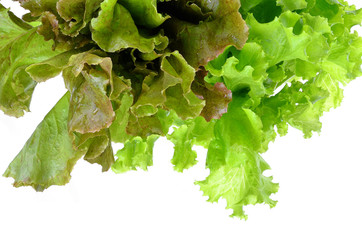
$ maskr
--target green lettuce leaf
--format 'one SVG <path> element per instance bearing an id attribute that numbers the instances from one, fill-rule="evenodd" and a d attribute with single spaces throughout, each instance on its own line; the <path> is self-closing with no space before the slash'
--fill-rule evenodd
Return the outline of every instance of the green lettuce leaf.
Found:
<path id="1" fill-rule="evenodd" d="M 204 101 L 200 100 L 191 90 L 191 85 L 195 76 L 195 71 L 186 61 L 181 54 L 176 51 L 164 55 L 161 59 L 161 64 L 160 68 L 162 72 L 158 75 L 152 73 L 145 78 L 142 85 L 142 92 L 139 96 L 138 99 L 132 107 L 132 111 L 136 116 L 141 117 L 149 116 L 153 115 L 157 112 L 159 107 L 162 107 L 175 110 L 178 115 L 182 118 L 185 119 L 189 117 L 195 117 L 199 115 L 204 106 Z"/>
<path id="2" fill-rule="evenodd" d="M 39 82 L 43 82 L 56 76 L 59 75 L 68 64 L 70 57 L 76 54 L 80 53 L 80 51 L 78 50 L 70 50 L 57 55 L 51 58 L 41 62 L 32 64 L 25 69 L 25 70 L 31 77 L 34 81 Z"/>
<path id="3" fill-rule="evenodd" d="M 176 171 L 180 172 L 191 167 L 197 163 L 196 159 L 197 155 L 195 151 L 192 149 L 193 145 L 200 145 L 206 148 L 208 147 L 209 143 L 214 137 L 213 131 L 215 123 L 215 121 L 206 122 L 206 120 L 202 117 L 198 117 L 191 120 L 186 120 L 182 125 L 177 128 L 175 128 L 172 134 L 167 135 L 167 139 L 174 143 L 174 153 L 173 157 L 171 161 Z"/>
<path id="4" fill-rule="evenodd" d="M 311 42 L 308 34 L 304 32 L 298 35 L 295 35 L 292 28 L 286 28 L 278 18 L 271 22 L 262 24 L 257 21 L 253 15 L 249 15 L 246 21 L 249 27 L 250 25 L 250 32 L 249 39 L 259 43 L 262 47 L 267 56 L 270 60 L 269 61 L 270 66 L 286 60 L 296 59 L 307 60 L 307 56 L 305 50 L 306 46 Z"/>
<path id="5" fill-rule="evenodd" d="M 135 137 L 127 141 L 122 149 L 118 151 L 116 155 L 117 159 L 115 163 L 113 164 L 112 169 L 115 173 L 123 173 L 128 171 L 137 169 L 137 167 L 143 170 L 147 170 L 147 168 L 153 164 L 153 147 L 155 142 L 159 137 L 156 135 L 151 135 L 144 139 L 139 137 Z"/>
<path id="6" fill-rule="evenodd" d="M 304 0 L 278 0 L 276 4 L 283 7 L 283 10 L 288 10 L 292 11 L 306 8 L 307 6 L 307 2 Z"/>
<path id="7" fill-rule="evenodd" d="M 115 0 L 106 0 L 101 3 L 101 10 L 97 18 L 93 18 L 91 22 L 92 38 L 105 52 L 113 52 L 127 48 L 135 48 L 145 53 L 151 52 L 158 45 L 163 44 L 164 41 L 167 41 L 165 37 L 160 34 L 153 36 L 145 37 L 141 35 L 129 11 Z"/>
<path id="8" fill-rule="evenodd" d="M 242 207 L 250 204 L 265 203 L 273 207 L 277 204 L 275 200 L 270 199 L 270 195 L 278 191 L 278 184 L 272 182 L 272 177 L 264 177 L 263 172 L 270 168 L 258 153 L 261 151 L 261 142 L 263 134 L 262 127 L 262 121 L 253 111 L 239 107 L 242 102 L 233 100 L 229 109 L 215 125 L 215 138 L 209 145 L 206 163 L 210 171 L 210 175 L 203 181 L 196 182 L 204 193 L 204 195 L 209 196 L 209 201 L 216 202 L 221 197 L 227 201 L 227 208 L 233 209 L 233 216 L 247 219 Z"/>
<path id="9" fill-rule="evenodd" d="M 38 126 L 23 148 L 10 165 L 4 174 L 5 177 L 11 177 L 15 179 L 14 187 L 27 186 L 31 186 L 38 191 L 42 191 L 52 185 L 63 185 L 69 182 L 70 178 L 70 174 L 76 162 L 85 152 L 74 150 L 71 137 L 69 134 L 67 124 L 70 93 L 67 93 L 53 108 L 45 117 L 43 121 Z"/>
<path id="10" fill-rule="evenodd" d="M 0 108 L 5 114 L 17 117 L 23 116 L 24 111 L 29 111 L 29 107 L 33 91 L 36 85 L 36 84 L 25 70 L 29 65 L 43 61 L 52 57 L 60 53 L 59 51 L 53 51 L 51 47 L 51 43 L 43 41 L 43 38 L 36 33 L 36 28 L 33 28 L 22 21 L 1 5 L 0 6 L 0 17 L 2 21 L 0 25 Z"/>
<path id="11" fill-rule="evenodd" d="M 110 125 L 110 130 L 111 138 L 113 142 L 123 143 L 130 138 L 130 137 L 127 132 L 127 126 L 129 121 L 130 111 L 130 107 L 132 106 L 133 102 L 133 96 L 130 94 L 124 94 L 120 99 L 120 104 L 118 108 L 115 112 L 115 118 L 111 126 Z"/>
<path id="12" fill-rule="evenodd" d="M 223 197 L 235 217 L 246 219 L 245 206 L 264 203 L 274 208 L 276 202 L 271 196 L 279 189 L 277 184 L 263 173 L 270 167 L 261 156 L 278 134 L 283 137 L 291 126 L 303 132 L 306 139 L 322 129 L 321 116 L 327 111 L 341 105 L 344 87 L 362 73 L 362 39 L 351 27 L 361 23 L 362 11 L 342 0 L 167 0 L 19 0 L 22 6 L 30 11 L 22 20 L 0 5 L 0 109 L 10 115 L 21 116 L 24 110 L 28 110 L 32 92 L 37 82 L 42 82 L 62 73 L 68 92 L 46 117 L 4 174 L 15 179 L 15 186 L 30 185 L 40 191 L 53 184 L 62 185 L 69 180 L 71 170 L 77 159 L 84 154 L 84 160 L 101 165 L 104 172 L 111 168 L 114 172 L 120 173 L 139 168 L 146 170 L 153 164 L 153 147 L 157 137 L 164 136 L 174 144 L 174 154 L 171 161 L 176 171 L 182 172 L 196 164 L 197 156 L 192 146 L 199 145 L 208 149 L 206 167 L 211 171 L 207 179 L 195 182 L 212 203 Z M 112 142 L 123 143 L 123 148 L 113 155 Z M 174 131 L 169 134 L 171 125 Z"/>
<path id="13" fill-rule="evenodd" d="M 165 20 L 169 18 L 169 16 L 164 16 L 157 11 L 157 1 L 155 0 L 123 0 L 119 2 L 129 10 L 136 24 L 150 28 L 155 28 L 161 25 Z"/>

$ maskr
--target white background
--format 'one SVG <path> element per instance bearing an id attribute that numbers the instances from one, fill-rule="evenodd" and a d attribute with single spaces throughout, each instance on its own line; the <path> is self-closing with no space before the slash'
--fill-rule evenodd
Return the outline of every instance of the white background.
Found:
<path id="1" fill-rule="evenodd" d="M 154 153 L 154 166 L 147 172 L 139 171 L 116 175 L 111 171 L 101 174 L 101 167 L 79 160 L 73 171 L 70 183 L 65 186 L 54 186 L 42 193 L 36 193 L 31 187 L 12 188 L 13 179 L 0 177 L 0 239 L 55 239 L 168 239 L 288 239 L 335 239 L 362 240 L 362 159 L 361 155 L 362 141 L 362 109 L 361 102 L 362 78 L 349 84 L 345 91 L 345 97 L 341 107 L 328 113 L 322 118 L 323 128 L 320 136 L 316 135 L 311 139 L 305 140 L 300 132 L 292 129 L 286 137 L 277 139 L 263 156 L 273 169 L 267 173 L 274 176 L 275 181 L 280 183 L 280 191 L 272 197 L 280 202 L 272 209 L 264 205 L 245 207 L 250 219 L 244 221 L 228 217 L 232 210 L 225 210 L 226 202 L 222 200 L 215 204 L 208 203 L 193 181 L 205 179 L 209 172 L 204 168 L 206 153 L 205 149 L 197 148 L 199 164 L 181 174 L 173 171 L 170 161 L 173 153 L 172 144 L 163 139 L 157 141 Z M 61 78 L 59 77 L 38 85 L 34 93 L 30 113 L 19 119 L 9 117 L 0 112 L 0 173 L 3 173 L 41 120 L 63 94 L 65 90 Z M 23 11 L 14 2 L 1 0 L 2 4 L 21 15 Z M 361 7 L 361 1 L 349 1 Z"/>

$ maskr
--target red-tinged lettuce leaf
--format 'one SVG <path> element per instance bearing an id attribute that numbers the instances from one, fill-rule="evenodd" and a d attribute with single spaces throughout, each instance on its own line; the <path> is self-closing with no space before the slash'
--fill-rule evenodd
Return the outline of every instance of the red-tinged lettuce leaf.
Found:
<path id="1" fill-rule="evenodd" d="M 97 163 L 102 165 L 102 171 L 107 171 L 114 162 L 114 157 L 112 153 L 111 140 L 110 133 L 108 129 L 111 125 L 115 116 L 111 100 L 108 96 L 108 89 L 111 89 L 110 94 L 114 92 L 114 83 L 121 79 L 116 77 L 113 79 L 114 74 L 112 71 L 112 60 L 108 57 L 102 57 L 96 54 L 101 54 L 101 52 L 93 50 L 70 56 L 68 64 L 63 71 L 63 75 L 67 88 L 71 93 L 68 122 L 68 128 L 69 132 L 74 134 L 74 142 L 76 149 L 87 149 L 84 159 L 91 163 Z M 117 90 L 121 95 L 122 86 Z"/>
<path id="2" fill-rule="evenodd" d="M 19 117 L 23 115 L 25 111 L 29 111 L 29 107 L 32 94 L 36 84 L 26 72 L 25 70 L 29 65 L 43 61 L 52 57 L 60 53 L 59 51 L 53 51 L 51 47 L 51 43 L 43 41 L 43 38 L 36 33 L 36 28 L 32 28 L 23 22 L 1 5 L 0 6 L 0 16 L 1 20 L 0 27 L 0 109 L 9 115 Z"/>
<path id="3" fill-rule="evenodd" d="M 41 15 L 43 12 L 47 11 L 55 13 L 57 13 L 56 7 L 57 3 L 60 0 L 17 0 L 15 1 L 19 1 L 22 7 L 29 10 L 31 13 L 31 15 L 36 17 Z"/>
<path id="4" fill-rule="evenodd" d="M 115 162 L 113 150 L 111 143 L 111 139 L 109 137 L 108 139 L 108 143 L 106 148 L 99 156 L 91 158 L 92 157 L 84 157 L 85 160 L 92 164 L 96 163 L 102 166 L 102 171 L 104 172 L 109 170 Z M 93 141 L 93 142 L 89 149 L 87 153 L 95 146 L 98 144 L 98 141 Z"/>
<path id="5" fill-rule="evenodd" d="M 198 1 L 202 8 L 207 8 L 203 11 L 211 11 L 211 17 L 196 24 L 192 22 L 192 18 L 190 22 L 181 18 L 173 17 L 165 21 L 165 28 L 166 34 L 170 36 L 175 41 L 170 42 L 170 48 L 174 50 L 178 50 L 191 66 L 197 69 L 199 66 L 203 66 L 223 52 L 226 47 L 233 44 L 236 48 L 241 49 L 248 37 L 248 28 L 238 11 L 241 3 L 237 0 L 230 1 L 222 0 L 216 0 L 211 2 L 203 1 Z M 173 2 L 169 2 L 170 7 L 164 7 L 167 9 L 173 9 Z M 237 7 L 231 7 L 235 5 Z"/>
<path id="6" fill-rule="evenodd" d="M 146 171 L 148 167 L 153 165 L 153 149 L 155 141 L 160 137 L 156 135 L 149 135 L 145 140 L 140 137 L 135 137 L 125 142 L 124 147 L 116 153 L 117 161 L 112 165 L 112 170 L 116 173 L 123 173 L 132 170 L 136 170 L 139 168 Z"/>
<path id="7" fill-rule="evenodd" d="M 109 96 L 110 100 L 112 100 L 114 105 L 114 109 L 117 109 L 120 102 L 120 98 L 122 97 L 124 93 L 129 92 L 132 90 L 131 84 L 131 80 L 126 78 L 122 76 L 118 76 L 113 72 L 112 71 L 112 76 L 110 86 L 111 84 L 111 88 Z"/>
<path id="8" fill-rule="evenodd" d="M 135 116 L 131 111 L 130 113 L 128 123 L 126 128 L 126 132 L 130 135 L 135 136 L 139 136 L 143 138 L 145 138 L 153 134 L 158 135 L 164 135 L 163 128 L 161 123 L 157 116 L 157 114 L 150 116 L 143 117 L 139 117 Z"/>
<path id="9" fill-rule="evenodd" d="M 101 90 L 97 85 L 97 80 L 100 78 L 104 78 L 101 73 L 95 71 L 88 74 L 84 72 L 77 78 L 77 81 L 81 82 L 80 85 L 75 88 L 71 98 L 69 125 L 69 131 L 75 131 L 81 133 L 97 132 L 102 129 L 107 128 L 110 126 L 114 118 L 114 114 L 111 103 L 109 99 Z"/>
<path id="10" fill-rule="evenodd" d="M 89 133 L 94 133 L 107 128 L 110 126 L 115 116 L 111 102 L 106 91 L 111 82 L 112 72 L 112 63 L 110 58 L 106 57 L 101 57 L 95 54 L 91 51 L 75 55 L 70 58 L 68 65 L 68 67 L 63 70 L 63 76 L 67 87 L 71 94 L 68 125 L 69 131 L 73 132 L 74 131 L 82 134 Z M 94 68 L 99 65 L 100 69 Z"/>
<path id="11" fill-rule="evenodd" d="M 27 186 L 31 186 L 38 191 L 42 191 L 52 185 L 63 185 L 69 182 L 70 178 L 70 174 L 76 162 L 85 152 L 74 150 L 71 137 L 69 134 L 67 124 L 70 93 L 67 93 L 53 108 L 45 117 L 43 121 L 38 126 L 23 148 L 10 165 L 4 174 L 5 177 L 11 177 L 15 179 L 14 187 Z"/>
<path id="12" fill-rule="evenodd" d="M 100 5 L 103 0 L 59 0 L 57 3 L 57 11 L 60 16 L 65 22 L 62 24 L 61 29 L 62 33 L 73 37 L 77 36 L 82 29 L 90 22 L 92 18 L 94 13 L 99 9 Z"/>
<path id="13" fill-rule="evenodd" d="M 101 9 L 97 18 L 93 18 L 91 22 L 92 39 L 97 43 L 100 48 L 107 52 L 114 52 L 122 49 L 131 48 L 135 48 L 142 52 L 147 53 L 152 52 L 157 45 L 162 45 L 168 39 L 160 34 L 153 36 L 142 36 L 139 31 L 129 11 L 115 0 L 106 0 L 101 3 Z"/>
<path id="14" fill-rule="evenodd" d="M 60 49 L 71 50 L 82 47 L 86 45 L 91 41 L 89 39 L 83 35 L 78 35 L 75 37 L 68 36 L 64 34 L 61 30 L 61 20 L 59 20 L 60 17 L 57 18 L 57 16 L 50 12 L 43 12 L 41 19 L 42 25 L 39 26 L 37 32 L 44 37 L 45 40 L 47 41 L 52 39 L 54 42 L 53 49 Z"/>
<path id="15" fill-rule="evenodd" d="M 196 73 L 195 81 L 192 84 L 192 90 L 196 95 L 198 97 L 205 100 L 205 105 L 200 114 L 202 116 L 208 121 L 211 121 L 211 119 L 219 119 L 223 114 L 227 112 L 228 104 L 232 99 L 232 95 L 230 90 L 226 88 L 225 84 L 218 82 L 212 85 L 204 81 L 204 77 L 207 75 L 207 71 L 201 70 Z"/>
<path id="16" fill-rule="evenodd" d="M 114 162 L 114 157 L 111 142 L 110 132 L 109 129 L 104 129 L 100 131 L 95 133 L 90 133 L 82 134 L 74 133 L 73 140 L 73 144 L 75 148 L 79 151 L 85 151 L 84 161 L 85 160 L 92 164 L 97 163 L 102 166 L 102 172 L 108 171 Z"/>
<path id="17" fill-rule="evenodd" d="M 161 1 L 159 5 L 163 12 L 169 12 L 171 16 L 190 22 L 197 23 L 201 21 L 206 21 L 220 17 L 224 16 L 232 12 L 236 12 L 240 7 L 240 1 L 234 0 L 229 1 L 223 0 L 196 0 L 192 1 L 184 0 L 180 0 L 176 1 Z"/>

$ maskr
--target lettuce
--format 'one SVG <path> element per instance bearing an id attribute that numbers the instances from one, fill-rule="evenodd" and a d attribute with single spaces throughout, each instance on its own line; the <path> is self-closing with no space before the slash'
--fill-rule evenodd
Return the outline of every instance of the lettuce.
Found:
<path id="1" fill-rule="evenodd" d="M 343 98 L 343 88 L 351 81 L 362 75 L 362 38 L 350 28 L 362 23 L 362 11 L 344 1 L 316 0 L 198 0 L 191 1 L 137 0 L 30 0 L 18 2 L 31 13 L 19 18 L 0 4 L 0 109 L 8 115 L 19 117 L 28 111 L 33 91 L 38 83 L 62 74 L 67 92 L 38 126 L 23 148 L 6 170 L 3 176 L 15 178 L 14 187 L 31 186 L 39 192 L 53 185 L 63 185 L 69 182 L 72 168 L 80 158 L 101 165 L 104 172 L 110 169 L 117 173 L 140 169 L 146 170 L 153 164 L 153 147 L 158 138 L 164 136 L 174 144 L 174 154 L 171 161 L 176 171 L 183 172 L 196 164 L 197 153 L 193 149 L 194 144 L 208 148 L 206 166 L 211 172 L 206 179 L 195 182 L 212 203 L 224 198 L 233 216 L 243 219 L 248 218 L 244 210 L 245 205 L 266 204 L 273 208 L 277 202 L 270 196 L 278 191 L 279 185 L 263 173 L 271 167 L 261 156 L 278 135 L 285 136 L 290 126 L 301 130 L 306 138 L 321 130 L 320 117 L 326 112 L 339 106 Z M 113 154 L 112 142 L 122 143 L 124 147 Z"/>

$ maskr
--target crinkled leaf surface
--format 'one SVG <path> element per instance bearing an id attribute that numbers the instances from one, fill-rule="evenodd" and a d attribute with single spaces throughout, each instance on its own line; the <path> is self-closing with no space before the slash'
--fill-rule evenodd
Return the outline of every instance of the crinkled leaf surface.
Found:
<path id="1" fill-rule="evenodd" d="M 180 172 L 191 167 L 197 163 L 196 159 L 197 155 L 195 151 L 192 149 L 193 145 L 199 145 L 203 146 L 207 148 L 209 143 L 214 137 L 213 131 L 215 122 L 214 121 L 208 122 L 202 117 L 197 117 L 197 118 L 190 120 L 185 121 L 182 125 L 174 129 L 173 134 L 167 135 L 167 139 L 174 143 L 174 153 L 173 157 L 171 161 L 176 171 Z"/>
<path id="2" fill-rule="evenodd" d="M 195 71 L 177 51 L 164 55 L 162 59 L 160 68 L 162 72 L 158 76 L 150 75 L 144 80 L 142 92 L 139 97 L 136 103 L 132 106 L 132 110 L 135 115 L 139 117 L 151 116 L 157 112 L 159 107 L 164 107 L 175 110 L 180 117 L 184 119 L 188 117 L 195 117 L 199 115 L 204 106 L 204 101 L 196 97 L 196 96 L 191 90 L 191 85 L 195 76 Z"/>
<path id="3" fill-rule="evenodd" d="M 152 52 L 156 45 L 160 44 L 165 40 L 161 35 L 145 37 L 141 35 L 129 11 L 115 0 L 106 0 L 101 3 L 101 11 L 99 12 L 99 16 L 91 21 L 92 31 L 92 38 L 104 51 L 113 52 L 127 48 L 134 48 L 138 49 L 142 52 Z"/>
<path id="4" fill-rule="evenodd" d="M 57 3 L 57 10 L 61 18 L 66 22 L 62 24 L 62 32 L 67 35 L 72 36 L 77 36 L 82 29 L 90 22 L 95 11 L 99 8 L 101 3 L 104 0 L 59 0 Z"/>
<path id="5" fill-rule="evenodd" d="M 164 16 L 157 11 L 157 0 L 123 0 L 119 2 L 128 9 L 137 25 L 141 25 L 146 27 L 153 28 L 157 27 L 163 23 L 163 22 L 170 17 Z"/>
<path id="6" fill-rule="evenodd" d="M 109 58 L 104 58 L 86 51 L 85 53 L 73 55 L 69 62 L 69 66 L 64 70 L 63 74 L 68 90 L 72 93 L 71 95 L 68 126 L 70 131 L 75 131 L 82 134 L 87 133 L 93 133 L 109 127 L 112 124 L 115 114 L 113 110 L 111 101 L 106 94 L 106 89 L 110 82 L 112 66 L 112 63 Z M 86 66 L 93 66 L 91 65 L 100 66 L 101 70 L 94 68 L 87 69 Z"/>
<path id="7" fill-rule="evenodd" d="M 115 163 L 112 167 L 112 170 L 117 173 L 122 173 L 131 170 L 136 170 L 137 167 L 143 170 L 147 170 L 147 168 L 153 164 L 153 147 L 155 142 L 159 137 L 156 135 L 151 135 L 145 139 L 139 137 L 135 137 L 124 143 L 124 148 L 118 151 L 116 155 L 117 159 Z"/>
<path id="8" fill-rule="evenodd" d="M 0 109 L 9 115 L 19 117 L 23 115 L 25 111 L 29 111 L 29 107 L 32 94 L 36 84 L 24 69 L 31 64 L 41 62 L 60 53 L 52 50 L 50 42 L 45 42 L 42 37 L 36 33 L 36 28 L 30 28 L 24 23 L 20 25 L 17 23 L 22 21 L 13 15 L 11 19 L 10 14 L 11 12 L 0 5 L 0 16 L 1 20 L 0 29 Z M 13 21 L 12 18 L 16 18 L 16 22 Z M 25 29 L 23 25 L 27 26 Z"/>
<path id="9" fill-rule="evenodd" d="M 183 0 L 174 1 L 138 0 L 20 0 L 21 4 L 32 12 L 24 17 L 29 25 L 0 6 L 0 107 L 8 114 L 20 116 L 28 107 L 35 81 L 44 81 L 62 72 L 69 95 L 66 102 L 68 111 L 54 121 L 51 117 L 61 111 L 55 106 L 11 165 L 6 174 L 14 177 L 16 186 L 31 185 L 40 191 L 52 184 L 64 184 L 69 178 L 69 172 L 78 156 L 73 158 L 72 151 L 83 155 L 87 162 L 101 164 L 103 172 L 111 168 L 116 172 L 124 172 L 138 168 L 145 169 L 152 165 L 152 151 L 155 140 L 160 136 L 165 136 L 175 144 L 172 162 L 176 171 L 182 171 L 194 165 L 197 157 L 192 145 L 201 145 L 208 149 L 206 165 L 211 174 L 204 180 L 196 182 L 212 203 L 223 197 L 236 217 L 245 218 L 244 205 L 265 203 L 273 207 L 277 202 L 269 197 L 278 190 L 278 184 L 272 182 L 272 177 L 265 177 L 264 172 L 269 166 L 260 155 L 277 136 L 286 134 L 290 126 L 303 131 L 305 137 L 310 137 L 322 127 L 320 119 L 324 112 L 339 106 L 343 97 L 343 87 L 361 74 L 362 38 L 350 29 L 362 21 L 362 10 L 348 5 L 345 1 L 329 0 Z M 62 145 L 53 136 L 61 134 L 59 141 L 64 141 L 65 155 L 49 160 L 53 153 L 43 150 L 51 143 L 55 144 L 54 152 L 61 151 Z M 118 152 L 115 164 L 111 142 L 123 143 L 125 147 Z M 40 164 L 34 153 L 38 151 L 45 164 Z M 60 130 L 52 126 L 58 120 L 62 120 Z M 50 143 L 39 144 L 49 139 L 43 135 L 50 135 Z M 174 132 L 167 134 L 173 124 Z"/>
<path id="10" fill-rule="evenodd" d="M 209 84 L 210 83 L 205 82 L 204 78 L 207 73 L 201 70 L 196 73 L 195 79 L 192 85 L 192 89 L 195 94 L 201 99 L 205 100 L 205 105 L 200 115 L 204 117 L 208 121 L 215 119 L 219 119 L 223 114 L 227 112 L 228 105 L 232 98 L 231 90 L 229 90 L 222 82 L 218 82 L 213 85 Z"/>
<path id="11" fill-rule="evenodd" d="M 248 34 L 248 29 L 244 21 L 238 11 L 240 4 L 238 0 L 229 1 L 223 0 L 209 2 L 205 1 L 200 1 L 202 6 L 208 9 L 215 15 L 210 20 L 202 21 L 197 24 L 190 22 L 181 20 L 177 18 L 171 18 L 165 22 L 166 26 L 165 25 L 166 32 L 176 40 L 170 44 L 171 49 L 176 49 L 180 52 L 190 65 L 197 69 L 199 66 L 203 66 L 223 52 L 228 45 L 233 45 L 239 49 L 245 44 Z"/>
<path id="12" fill-rule="evenodd" d="M 240 102 L 234 102 L 229 108 L 228 113 L 224 114 L 220 120 L 215 124 L 215 139 L 210 143 L 207 158 L 207 166 L 210 170 L 210 175 L 203 181 L 196 182 L 198 183 L 205 196 L 209 196 L 209 201 L 215 202 L 221 197 L 227 200 L 227 207 L 234 210 L 233 215 L 242 218 L 247 218 L 242 207 L 249 204 L 266 203 L 272 207 L 275 206 L 276 201 L 270 199 L 270 194 L 275 193 L 278 189 L 278 184 L 272 183 L 272 177 L 264 177 L 263 172 L 270 167 L 261 157 L 258 153 L 261 147 L 262 131 L 262 123 L 259 117 L 255 113 L 248 109 L 244 109 L 239 106 Z"/>
<path id="13" fill-rule="evenodd" d="M 26 9 L 30 10 L 32 16 L 39 16 L 44 12 L 46 11 L 55 12 L 53 13 L 57 12 L 56 9 L 56 5 L 59 0 L 16 0 L 20 2 L 21 6 L 25 8 Z"/>

